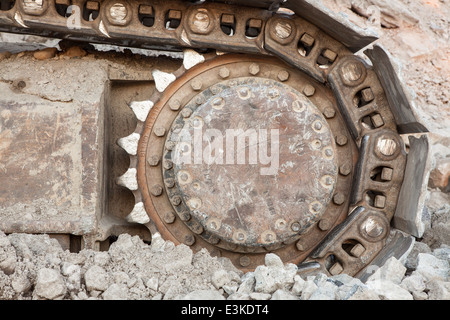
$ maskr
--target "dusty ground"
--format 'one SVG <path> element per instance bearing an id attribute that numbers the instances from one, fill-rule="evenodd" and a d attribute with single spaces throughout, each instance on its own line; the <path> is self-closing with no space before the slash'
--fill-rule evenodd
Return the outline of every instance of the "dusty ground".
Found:
<path id="1" fill-rule="evenodd" d="M 35 236 L 23 234 L 6 235 L 0 232 L 0 299 L 231 299 L 243 300 L 292 299 L 311 300 L 381 299 L 450 300 L 449 264 L 450 260 L 450 197 L 448 186 L 436 180 L 429 184 L 429 198 L 424 209 L 423 219 L 426 224 L 426 230 L 422 239 L 418 239 L 408 258 L 401 261 L 391 259 L 365 283 L 347 276 L 327 277 L 323 275 L 303 279 L 296 274 L 296 265 L 284 265 L 273 255 L 267 256 L 265 265 L 258 267 L 255 271 L 244 274 L 233 267 L 228 260 L 212 257 L 205 250 L 195 254 L 185 245 L 176 246 L 157 237 L 150 246 L 135 236 L 124 235 L 114 242 L 108 251 L 100 252 L 84 250 L 77 254 L 62 250 L 57 241 L 45 235 Z M 442 171 L 440 176 L 448 174 L 445 164 L 450 158 L 450 0 L 422 0 L 418 1 L 400 0 L 322 0 L 332 10 L 343 13 L 354 23 L 362 27 L 369 26 L 376 29 L 380 37 L 378 41 L 399 61 L 399 73 L 411 90 L 411 96 L 419 119 L 431 132 L 433 160 L 432 169 L 436 168 Z M 3 45 L 1 52 L 9 49 L 13 54 L 12 58 L 0 54 L 0 59 L 16 59 L 21 47 Z M 12 39 L 2 34 L 2 41 Z M 47 42 L 51 47 L 57 43 Z"/>

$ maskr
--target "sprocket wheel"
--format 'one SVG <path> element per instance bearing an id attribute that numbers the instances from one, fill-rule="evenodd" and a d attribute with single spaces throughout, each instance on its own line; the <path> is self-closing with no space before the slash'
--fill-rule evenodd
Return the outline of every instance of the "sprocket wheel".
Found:
<path id="1" fill-rule="evenodd" d="M 331 229 L 346 218 L 349 207 L 348 195 L 351 189 L 352 171 L 358 157 L 358 151 L 339 111 L 336 100 L 330 88 L 273 57 L 232 54 L 204 57 L 189 50 L 187 55 L 191 61 L 205 61 L 189 69 L 183 68 L 174 74 L 154 73 L 160 92 L 152 102 L 135 104 L 133 110 L 146 123 L 129 137 L 122 139 L 120 144 L 126 148 L 131 140 L 140 141 L 136 151 L 137 156 L 128 173 L 119 179 L 119 183 L 127 185 L 125 177 L 137 175 L 137 183 L 131 182 L 138 203 L 130 216 L 143 222 L 152 221 L 163 238 L 191 246 L 195 252 L 205 247 L 214 255 L 228 257 L 239 268 L 250 270 L 263 263 L 265 254 L 273 251 L 286 262 L 301 263 Z M 144 208 L 149 220 L 143 213 Z"/>

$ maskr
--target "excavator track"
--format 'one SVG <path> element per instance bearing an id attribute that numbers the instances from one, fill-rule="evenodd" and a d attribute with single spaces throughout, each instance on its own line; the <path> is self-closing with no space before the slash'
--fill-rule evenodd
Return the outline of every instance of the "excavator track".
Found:
<path id="1" fill-rule="evenodd" d="M 407 135 L 428 131 L 417 120 L 387 54 L 378 46 L 365 50 L 368 60 L 354 54 L 376 40 L 372 34 L 350 27 L 310 1 L 161 1 L 1 0 L 0 31 L 160 50 L 183 51 L 183 65 L 175 72 L 164 72 L 156 68 L 150 71 L 156 88 L 149 100 L 135 101 L 130 104 L 138 122 L 133 134 L 118 140 L 118 144 L 130 155 L 130 168 L 116 180 L 119 185 L 131 190 L 135 199 L 134 207 L 127 217 L 128 222 L 145 225 L 153 235 L 190 246 L 195 251 L 205 248 L 214 255 L 227 257 L 242 270 L 251 270 L 264 263 L 265 253 L 274 252 L 284 261 L 297 264 L 300 271 L 336 274 L 362 275 L 369 266 L 405 249 L 410 238 L 397 230 L 417 236 L 414 224 L 420 210 L 418 185 L 425 169 L 421 164 L 427 152 L 427 142 Z"/>

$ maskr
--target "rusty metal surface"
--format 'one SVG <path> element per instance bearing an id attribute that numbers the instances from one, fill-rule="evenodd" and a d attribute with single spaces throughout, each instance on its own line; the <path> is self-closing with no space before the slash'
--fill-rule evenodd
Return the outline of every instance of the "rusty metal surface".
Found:
<path id="1" fill-rule="evenodd" d="M 222 3 L 179 1 L 89 1 L 73 0 L 79 11 L 68 12 L 52 0 L 31 4 L 17 1 L 15 6 L 0 12 L 0 30 L 40 34 L 139 47 L 178 50 L 183 48 L 216 49 L 218 54 L 185 53 L 184 66 L 174 72 L 152 71 L 155 89 L 149 100 L 130 105 L 137 117 L 136 131 L 129 136 L 121 138 L 119 145 L 130 154 L 130 167 L 116 182 L 132 191 L 136 203 L 126 220 L 147 226 L 152 233 L 160 232 L 164 238 L 191 246 L 195 251 L 206 247 L 213 255 L 229 257 L 236 266 L 249 270 L 263 263 L 265 252 L 275 252 L 286 262 L 299 263 L 306 260 L 309 269 L 320 269 L 330 274 L 348 273 L 353 276 L 374 259 L 385 244 L 397 203 L 406 164 L 406 152 L 397 130 L 415 130 L 407 107 L 396 108 L 397 94 L 403 92 L 396 78 L 386 74 L 378 64 L 373 68 L 351 53 L 375 39 L 371 36 L 360 34 L 309 1 L 289 1 L 285 4 L 298 14 L 274 12 L 281 2 L 261 2 L 256 8 L 253 1 L 226 1 Z M 177 163 L 173 155 L 189 148 L 177 131 L 206 134 L 209 128 L 221 133 L 228 129 L 248 130 L 254 128 L 285 130 L 280 137 L 280 169 L 275 177 L 268 178 L 258 174 L 264 167 L 253 162 L 227 167 L 201 163 Z M 243 148 L 250 151 L 254 144 L 244 144 Z M 241 53 L 222 55 L 222 51 Z"/>
<path id="2" fill-rule="evenodd" d="M 367 50 L 364 52 L 371 60 L 374 66 L 374 69 L 382 85 L 391 109 L 395 118 L 399 133 L 410 133 L 429 132 L 422 124 L 418 122 L 416 117 L 413 112 L 411 106 L 399 77 L 395 71 L 391 61 L 389 58 L 387 53 L 379 45 L 375 45 L 373 49 Z"/>
<path id="3" fill-rule="evenodd" d="M 82 104 L 69 108 L 57 103 L 49 104 L 18 103 L 0 100 L 2 129 L 1 134 L 2 148 L 0 156 L 1 169 L 0 174 L 0 211 L 2 215 L 0 219 L 0 228 L 5 232 L 52 232 L 81 234 L 94 232 L 100 215 L 101 197 L 101 183 L 97 180 L 101 177 L 102 167 L 103 145 L 96 142 L 103 137 L 102 124 L 103 118 L 98 111 L 102 108 L 97 104 Z M 78 131 L 81 135 L 73 136 L 74 130 Z"/>
<path id="4" fill-rule="evenodd" d="M 197 95 L 187 104 L 174 122 L 167 142 L 175 145 L 170 155 L 163 157 L 174 162 L 173 167 L 166 169 L 165 176 L 174 175 L 178 191 L 182 197 L 191 216 L 215 236 L 223 241 L 250 247 L 260 247 L 266 245 L 278 245 L 295 240 L 298 235 L 305 232 L 321 218 L 332 197 L 338 172 L 335 142 L 325 118 L 305 96 L 280 82 L 257 77 L 244 77 L 219 82 L 212 87 L 216 94 L 207 90 Z M 198 143 L 194 140 L 197 135 L 207 141 Z M 189 159 L 176 159 L 178 154 Z M 186 137 L 193 137 L 192 141 L 186 141 Z M 191 115 L 185 118 L 187 109 Z"/>
<path id="5" fill-rule="evenodd" d="M 344 195 L 350 193 L 352 164 L 357 157 L 355 144 L 345 127 L 329 88 L 276 60 L 254 56 L 226 55 L 207 61 L 184 74 L 169 87 L 151 110 L 143 129 L 138 151 L 137 178 L 146 210 L 163 236 L 176 242 L 190 245 L 196 250 L 205 247 L 215 254 L 229 257 L 238 267 L 251 269 L 263 262 L 265 253 L 271 251 L 276 252 L 285 260 L 297 263 L 303 259 L 334 225 L 342 221 L 347 214 L 348 200 Z M 269 179 L 259 176 L 259 165 L 235 166 L 177 165 L 171 155 L 179 143 L 183 151 L 183 145 L 177 134 L 185 125 L 190 129 L 201 124 L 203 129 L 231 128 L 236 125 L 243 130 L 255 125 L 265 129 L 264 123 L 286 130 L 286 136 L 280 135 L 280 165 L 285 164 L 278 177 Z M 236 205 L 227 191 L 231 187 L 239 188 L 244 183 L 254 191 L 249 198 L 255 206 Z M 284 182 L 277 187 L 268 188 L 272 184 Z M 242 212 L 241 221 L 237 218 L 237 211 Z M 229 105 L 225 103 L 224 99 L 233 99 Z M 227 182 L 221 183 L 219 177 L 225 178 Z M 294 144 L 295 148 L 293 153 L 289 150 Z M 288 142 L 290 138 L 298 143 Z M 287 228 L 283 232 L 277 228 Z"/>

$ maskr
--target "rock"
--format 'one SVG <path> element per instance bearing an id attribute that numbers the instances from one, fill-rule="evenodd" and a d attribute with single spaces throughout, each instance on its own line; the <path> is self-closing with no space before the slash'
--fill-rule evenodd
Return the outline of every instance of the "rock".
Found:
<path id="1" fill-rule="evenodd" d="M 347 299 L 351 301 L 354 300 L 380 300 L 380 298 L 378 294 L 372 290 L 371 290 L 366 286 L 361 286 L 357 287 L 355 292 Z"/>
<path id="2" fill-rule="evenodd" d="M 335 300 L 336 296 L 336 294 L 337 286 L 333 284 L 333 282 L 324 280 L 326 281 L 323 282 L 318 284 L 318 288 L 311 294 L 308 300 Z"/>
<path id="3" fill-rule="evenodd" d="M 436 280 L 441 281 L 448 281 L 449 265 L 449 261 L 443 260 L 437 258 L 431 254 L 423 253 L 418 254 L 418 264 L 415 272 L 419 273 L 424 279 L 426 281 Z"/>
<path id="4" fill-rule="evenodd" d="M 403 288 L 407 290 L 411 293 L 415 293 L 417 294 L 424 291 L 426 288 L 424 278 L 420 275 L 422 274 L 414 272 L 411 276 L 404 278 L 400 285 Z"/>
<path id="5" fill-rule="evenodd" d="M 299 298 L 286 291 L 282 289 L 277 289 L 272 295 L 271 301 L 272 300 L 298 300 Z"/>
<path id="6" fill-rule="evenodd" d="M 151 246 L 152 247 L 150 247 L 153 252 L 160 252 L 164 251 L 165 247 L 165 241 L 161 236 L 159 233 L 155 233 L 152 237 Z"/>
<path id="7" fill-rule="evenodd" d="M 255 300 L 268 300 L 272 297 L 271 294 L 262 293 L 254 292 L 249 294 L 250 299 Z"/>
<path id="8" fill-rule="evenodd" d="M 428 291 L 428 296 L 429 300 L 450 300 L 450 282 L 446 282 L 434 279 L 430 281 L 429 281 L 426 286 Z"/>
<path id="9" fill-rule="evenodd" d="M 376 279 L 378 280 L 367 281 L 366 285 L 369 289 L 373 291 L 379 296 L 383 299 L 388 300 L 413 300 L 413 297 L 408 291 L 396 284 L 391 281 L 383 279 Z"/>
<path id="10" fill-rule="evenodd" d="M 126 285 L 122 284 L 117 284 L 113 283 L 115 284 L 110 285 L 102 295 L 102 296 L 104 300 L 128 300 L 128 289 Z"/>
<path id="11" fill-rule="evenodd" d="M 255 288 L 255 284 L 256 280 L 255 279 L 254 272 L 249 272 L 245 274 L 244 274 L 241 279 L 241 283 L 237 291 L 237 293 L 245 294 L 249 294 L 253 292 Z"/>
<path id="12" fill-rule="evenodd" d="M 80 47 L 78 46 L 71 46 L 73 47 L 69 47 L 64 53 L 64 56 L 72 58 L 83 57 L 87 55 L 87 52 Z"/>
<path id="13" fill-rule="evenodd" d="M 110 258 L 108 252 L 102 251 L 100 252 L 96 252 L 94 256 L 94 264 L 101 266 L 105 266 L 110 260 Z"/>
<path id="14" fill-rule="evenodd" d="M 438 193 L 446 196 L 448 200 L 438 209 L 434 212 L 431 218 L 431 228 L 427 229 L 424 234 L 423 238 L 423 242 L 427 243 L 432 249 L 439 248 L 442 244 L 446 245 L 450 244 L 450 194 L 440 192 Z"/>
<path id="15" fill-rule="evenodd" d="M 450 247 L 444 244 L 440 246 L 442 247 L 433 250 L 433 255 L 439 259 L 443 260 L 450 261 Z"/>
<path id="16" fill-rule="evenodd" d="M 292 294 L 297 295 L 299 296 L 303 290 L 303 289 L 305 285 L 305 280 L 298 275 L 297 274 L 294 278 L 294 284 L 291 290 Z"/>
<path id="17" fill-rule="evenodd" d="M 158 290 L 158 286 L 159 282 L 158 278 L 154 277 L 151 277 L 153 278 L 148 279 L 146 283 L 147 288 L 148 288 L 156 292 Z"/>
<path id="18" fill-rule="evenodd" d="M 306 280 L 303 288 L 301 296 L 301 300 L 309 300 L 309 299 L 314 292 L 318 289 L 318 287 L 315 282 L 311 279 L 307 279 L 309 280 Z"/>
<path id="19" fill-rule="evenodd" d="M 16 252 L 14 248 L 11 244 L 7 236 L 1 231 L 0 232 L 0 271 L 2 271 L 7 275 L 14 273 L 16 265 L 17 255 L 16 257 Z"/>
<path id="20" fill-rule="evenodd" d="M 350 276 L 346 274 L 340 274 L 331 277 L 327 280 L 333 282 L 337 287 L 335 294 L 335 299 L 340 300 L 348 300 L 361 289 L 361 288 L 366 286 L 358 279 Z"/>
<path id="21" fill-rule="evenodd" d="M 37 275 L 35 288 L 33 294 L 35 298 L 40 299 L 38 298 L 52 300 L 60 299 L 64 298 L 66 291 L 66 287 L 64 283 L 63 279 L 60 273 L 53 269 L 43 268 L 38 271 Z"/>
<path id="22" fill-rule="evenodd" d="M 5 52 L 0 52 L 0 61 L 7 59 L 10 57 L 11 57 L 11 52 L 7 51 L 3 51 Z"/>
<path id="23" fill-rule="evenodd" d="M 81 267 L 78 265 L 67 262 L 63 262 L 61 269 L 62 275 L 66 276 L 66 285 L 68 290 L 71 291 L 77 291 L 80 289 L 81 285 Z"/>
<path id="24" fill-rule="evenodd" d="M 87 270 L 84 276 L 86 287 L 88 291 L 105 291 L 108 287 L 108 276 L 106 271 L 102 267 L 95 265 L 94 265 Z"/>
<path id="25" fill-rule="evenodd" d="M 225 298 L 219 291 L 215 290 L 197 290 L 191 292 L 184 296 L 181 300 L 225 300 Z"/>
<path id="26" fill-rule="evenodd" d="M 246 293 L 242 293 L 236 292 L 228 297 L 227 300 L 251 300 L 250 295 Z"/>
<path id="27" fill-rule="evenodd" d="M 27 293 L 31 289 L 32 285 L 28 278 L 26 274 L 21 273 L 12 278 L 11 285 L 15 292 L 22 295 Z"/>
<path id="28" fill-rule="evenodd" d="M 211 281 L 215 288 L 218 289 L 222 288 L 223 286 L 227 284 L 231 281 L 231 277 L 230 276 L 226 270 L 219 270 L 215 272 L 214 272 L 211 278 Z"/>
<path id="29" fill-rule="evenodd" d="M 415 15 L 401 2 L 397 0 L 390 1 L 380 0 L 353 0 L 351 4 L 352 9 L 359 14 L 366 17 L 371 17 L 372 11 L 368 10 L 370 9 L 377 8 L 379 17 L 378 18 L 381 25 L 386 28 L 397 28 L 402 26 L 405 24 L 417 24 L 418 21 Z"/>
<path id="30" fill-rule="evenodd" d="M 428 186 L 431 188 L 438 188 L 443 191 L 450 191 L 449 181 L 450 173 L 450 158 L 444 158 L 442 159 L 437 159 L 435 167 L 431 172 L 429 178 Z"/>
<path id="31" fill-rule="evenodd" d="M 237 291 L 239 287 L 238 285 L 224 285 L 222 288 L 226 294 L 231 295 L 237 292 Z"/>
<path id="32" fill-rule="evenodd" d="M 290 290 L 294 283 L 294 278 L 296 274 L 297 270 L 297 266 L 293 264 L 289 263 L 284 266 L 279 257 L 273 254 L 266 254 L 266 265 L 257 267 L 254 272 L 255 280 L 255 292 L 272 293 L 279 289 L 283 289 Z"/>
<path id="33" fill-rule="evenodd" d="M 179 244 L 181 245 L 176 246 L 172 251 L 168 252 L 164 255 L 165 259 L 165 263 L 163 265 L 164 270 L 167 272 L 175 272 L 182 269 L 188 269 L 192 267 L 193 255 L 193 251 L 187 246 L 183 244 Z"/>
<path id="34" fill-rule="evenodd" d="M 55 239 L 50 238 L 47 234 L 43 234 L 37 235 L 22 233 L 9 234 L 8 238 L 11 244 L 15 249 L 17 255 L 25 260 L 33 260 L 33 258 L 41 258 L 47 259 L 48 257 L 57 258 L 58 254 L 64 253 L 58 241 Z"/>
<path id="35" fill-rule="evenodd" d="M 395 284 L 399 285 L 404 277 L 407 268 L 394 257 L 390 257 L 383 266 L 375 271 L 375 273 L 371 275 L 368 279 L 368 281 L 377 280 L 386 280 L 391 281 Z"/>
<path id="36" fill-rule="evenodd" d="M 282 261 L 280 257 L 275 254 L 271 253 L 265 255 L 265 265 L 268 267 L 278 268 L 282 268 L 284 267 L 284 263 Z"/>
<path id="37" fill-rule="evenodd" d="M 33 57 L 38 60 L 45 60 L 50 59 L 54 57 L 58 51 L 58 49 L 56 48 L 47 48 L 34 52 Z"/>
<path id="38" fill-rule="evenodd" d="M 406 267 L 410 269 L 415 269 L 417 266 L 417 257 L 419 253 L 431 253 L 431 249 L 429 247 L 426 243 L 416 241 L 411 251 L 408 256 L 406 261 L 405 266 Z"/>

